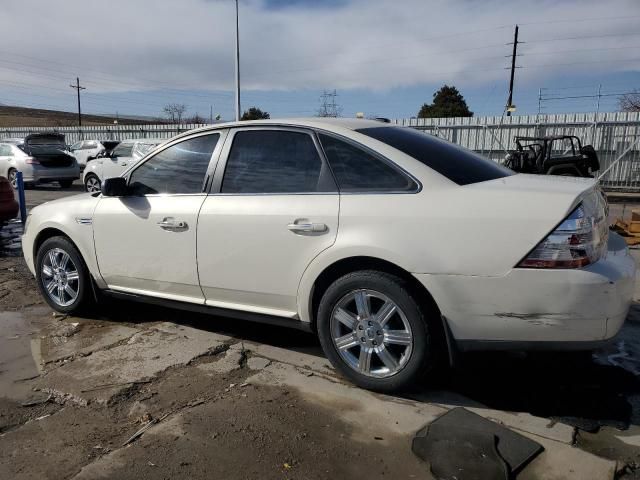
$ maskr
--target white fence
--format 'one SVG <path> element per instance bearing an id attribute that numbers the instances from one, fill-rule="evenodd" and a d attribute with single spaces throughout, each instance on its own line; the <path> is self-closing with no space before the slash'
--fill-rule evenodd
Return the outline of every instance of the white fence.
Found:
<path id="1" fill-rule="evenodd" d="M 507 151 L 514 148 L 514 136 L 564 135 L 576 135 L 586 144 L 592 144 L 598 153 L 601 166 L 601 182 L 605 188 L 640 192 L 640 113 L 607 113 L 542 115 L 521 116 L 422 119 L 394 119 L 393 123 L 409 126 L 443 138 L 473 150 L 496 161 L 502 161 Z M 183 124 L 177 125 L 160 124 L 156 125 L 121 125 L 74 127 L 17 127 L 0 129 L 0 138 L 21 137 L 31 133 L 54 130 L 65 134 L 69 144 L 81 139 L 89 139 L 162 138 L 169 138 L 177 134 L 204 125 L 196 124 Z"/>

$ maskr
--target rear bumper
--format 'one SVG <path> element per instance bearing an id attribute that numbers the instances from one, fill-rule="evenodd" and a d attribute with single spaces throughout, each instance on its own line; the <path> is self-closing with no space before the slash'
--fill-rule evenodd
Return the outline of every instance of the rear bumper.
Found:
<path id="1" fill-rule="evenodd" d="M 22 170 L 24 182 L 36 183 L 44 181 L 67 180 L 75 180 L 80 178 L 80 167 L 76 164 L 68 167 L 53 168 L 34 165 L 30 165 Z"/>
<path id="2" fill-rule="evenodd" d="M 454 340 L 466 349 L 483 344 L 488 348 L 521 349 L 568 349 L 593 348 L 615 336 L 625 321 L 632 298 L 635 279 L 636 265 L 620 236 L 611 234 L 609 244 L 609 250 L 605 258 L 594 264 L 582 269 L 568 270 L 514 269 L 502 277 L 493 277 L 442 275 L 416 275 L 433 296 L 447 322 Z"/>

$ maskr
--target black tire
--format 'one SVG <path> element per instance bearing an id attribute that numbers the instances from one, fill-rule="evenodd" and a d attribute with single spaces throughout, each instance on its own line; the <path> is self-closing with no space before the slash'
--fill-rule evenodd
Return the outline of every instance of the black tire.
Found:
<path id="1" fill-rule="evenodd" d="M 85 191 L 89 192 L 93 192 L 90 189 L 89 185 L 91 181 L 97 181 L 98 185 L 101 185 L 100 179 L 97 175 L 90 173 L 88 174 L 87 174 L 84 180 L 84 183 Z"/>
<path id="2" fill-rule="evenodd" d="M 413 386 L 434 367 L 433 357 L 432 339 L 426 315 L 434 315 L 438 312 L 424 312 L 417 301 L 411 296 L 407 283 L 399 277 L 384 272 L 365 270 L 351 273 L 340 278 L 330 285 L 322 297 L 317 311 L 317 331 L 323 349 L 330 362 L 346 377 L 355 384 L 366 389 L 381 392 L 394 392 L 407 389 Z M 333 340 L 331 318 L 337 306 L 355 292 L 364 289 L 382 294 L 394 303 L 403 313 L 412 333 L 411 350 L 406 363 L 395 373 L 382 379 L 360 373 L 341 356 Z M 354 331 L 357 340 L 362 330 L 359 324 Z M 362 347 L 358 344 L 350 348 L 360 351 Z M 365 334 L 370 335 L 375 334 L 367 329 Z"/>
<path id="3" fill-rule="evenodd" d="M 73 180 L 67 179 L 63 180 L 60 180 L 58 181 L 61 187 L 64 188 L 69 188 L 72 186 L 73 182 Z"/>
<path id="4" fill-rule="evenodd" d="M 91 282 L 91 277 L 84 261 L 80 253 L 68 238 L 61 236 L 55 236 L 44 241 L 37 251 L 35 264 L 37 284 L 40 292 L 48 304 L 56 311 L 67 314 L 86 312 L 95 304 Z M 78 274 L 77 284 L 74 280 L 72 284 L 76 288 L 77 296 L 74 301 L 66 305 L 61 305 L 54 301 L 47 291 L 46 284 L 49 283 L 43 272 L 43 265 L 50 252 L 56 249 L 66 253 L 75 267 Z"/>
<path id="5" fill-rule="evenodd" d="M 12 168 L 8 170 L 8 172 L 7 176 L 12 188 L 17 189 L 17 177 L 16 179 L 17 170 Z"/>

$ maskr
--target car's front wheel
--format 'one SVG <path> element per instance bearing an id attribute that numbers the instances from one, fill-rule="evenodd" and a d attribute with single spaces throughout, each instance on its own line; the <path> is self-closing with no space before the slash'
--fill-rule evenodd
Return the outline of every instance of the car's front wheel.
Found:
<path id="1" fill-rule="evenodd" d="M 318 334 L 325 354 L 336 368 L 356 385 L 375 391 L 388 392 L 406 389 L 414 384 L 430 370 L 432 359 L 431 338 L 425 313 L 409 292 L 408 286 L 404 280 L 394 275 L 377 271 L 358 271 L 339 278 L 326 290 L 319 304 L 317 319 Z"/>
<path id="2" fill-rule="evenodd" d="M 101 191 L 101 184 L 100 180 L 97 175 L 92 174 L 88 174 L 85 178 L 85 188 L 87 192 L 93 193 Z"/>
<path id="3" fill-rule="evenodd" d="M 36 257 L 36 277 L 39 290 L 49 305 L 54 309 L 63 313 L 73 313 L 82 310 L 91 305 L 93 301 L 89 272 L 77 248 L 66 237 L 58 236 L 45 240 L 38 250 Z"/>
<path id="4" fill-rule="evenodd" d="M 13 189 L 17 189 L 17 170 L 13 169 L 9 169 L 8 174 L 8 179 Z"/>

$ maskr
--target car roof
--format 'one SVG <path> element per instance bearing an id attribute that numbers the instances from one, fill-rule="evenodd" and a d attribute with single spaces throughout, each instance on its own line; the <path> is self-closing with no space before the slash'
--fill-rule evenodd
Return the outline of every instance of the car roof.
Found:
<path id="1" fill-rule="evenodd" d="M 175 136 L 172 141 L 192 134 L 228 128 L 254 126 L 271 126 L 294 127 L 301 127 L 332 131 L 336 133 L 345 133 L 345 129 L 353 131 L 364 128 L 373 128 L 397 126 L 383 121 L 354 118 L 312 117 L 306 118 L 293 118 L 273 119 L 225 122 L 209 125 L 185 132 L 179 135 Z"/>
<path id="2" fill-rule="evenodd" d="M 233 127 L 253 125 L 283 125 L 300 126 L 318 128 L 325 128 L 329 129 L 338 128 L 353 130 L 364 128 L 378 127 L 390 125 L 380 121 L 355 118 L 314 117 L 307 117 L 305 118 L 293 118 L 273 119 L 218 123 L 205 128 L 218 128 Z"/>

